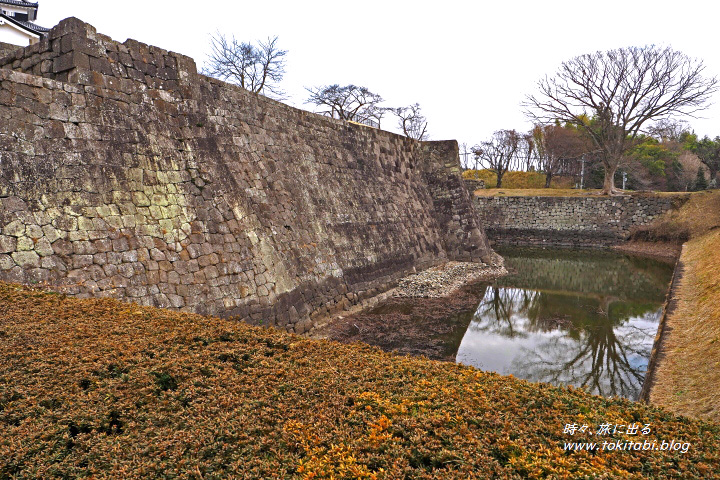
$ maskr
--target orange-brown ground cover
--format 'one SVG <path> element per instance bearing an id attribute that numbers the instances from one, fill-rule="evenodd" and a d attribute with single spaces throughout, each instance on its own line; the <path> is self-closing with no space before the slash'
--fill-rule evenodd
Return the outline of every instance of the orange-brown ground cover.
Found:
<path id="1" fill-rule="evenodd" d="M 594 397 L 574 389 L 562 389 L 482 372 L 470 367 L 387 354 L 371 347 L 312 340 L 236 322 L 138 306 L 107 299 L 79 300 L 15 285 L 0 284 L 0 478 L 383 478 L 628 478 L 716 478 L 720 473 L 720 426 L 684 418 L 638 403 Z M 690 442 L 689 452 L 633 451 L 565 452 L 563 442 L 596 440 L 589 433 L 563 434 L 564 424 L 632 423 L 651 424 L 651 433 L 640 440 Z M 639 439 L 620 431 L 605 439 Z"/>

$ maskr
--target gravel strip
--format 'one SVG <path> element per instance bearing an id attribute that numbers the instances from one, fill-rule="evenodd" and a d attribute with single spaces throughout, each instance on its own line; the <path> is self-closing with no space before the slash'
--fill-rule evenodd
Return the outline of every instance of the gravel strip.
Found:
<path id="1" fill-rule="evenodd" d="M 409 297 L 438 298 L 447 296 L 469 282 L 491 280 L 508 273 L 503 266 L 492 266 L 482 263 L 472 263 L 452 261 L 403 278 L 398 284 L 392 295 L 394 297 Z"/>

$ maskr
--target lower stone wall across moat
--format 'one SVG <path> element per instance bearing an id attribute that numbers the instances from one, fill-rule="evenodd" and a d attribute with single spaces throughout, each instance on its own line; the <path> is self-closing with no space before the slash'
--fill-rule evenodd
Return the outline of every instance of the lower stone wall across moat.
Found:
<path id="1" fill-rule="evenodd" d="M 687 200 L 689 194 L 666 195 L 636 194 L 624 196 L 547 197 L 543 196 L 479 196 L 474 199 L 479 223 L 485 226 L 486 234 L 492 243 L 501 245 L 574 246 L 599 247 L 615 245 L 626 241 L 635 229 L 645 226 L 665 212 L 681 205 Z"/>

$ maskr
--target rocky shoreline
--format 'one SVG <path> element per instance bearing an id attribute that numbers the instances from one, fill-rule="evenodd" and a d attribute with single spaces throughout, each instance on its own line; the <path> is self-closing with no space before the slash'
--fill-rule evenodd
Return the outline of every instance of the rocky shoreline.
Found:
<path id="1" fill-rule="evenodd" d="M 492 266 L 482 263 L 472 263 L 451 261 L 428 269 L 401 279 L 390 296 L 397 297 L 434 298 L 446 297 L 471 282 L 488 281 L 507 274 L 507 270 L 502 266 Z"/>
<path id="2" fill-rule="evenodd" d="M 411 298 L 433 300 L 442 299 L 441 304 L 454 310 L 464 310 L 473 302 L 477 302 L 472 295 L 472 300 L 468 300 L 468 295 L 461 291 L 481 282 L 491 281 L 508 273 L 504 266 L 492 266 L 481 262 L 477 263 L 450 261 L 402 278 L 396 287 L 373 297 L 367 299 L 332 317 L 328 317 L 325 321 L 317 324 L 307 335 L 312 338 L 332 338 L 339 339 L 332 332 L 342 324 L 348 323 L 353 318 L 364 314 L 383 304 L 400 302 L 404 299 Z M 435 312 L 431 316 L 437 316 L 436 305 L 428 310 Z"/>

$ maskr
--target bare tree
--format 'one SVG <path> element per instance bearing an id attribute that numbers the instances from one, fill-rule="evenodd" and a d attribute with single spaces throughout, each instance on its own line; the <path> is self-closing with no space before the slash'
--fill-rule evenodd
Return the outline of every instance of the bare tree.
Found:
<path id="1" fill-rule="evenodd" d="M 552 124 L 557 120 L 577 125 L 586 131 L 600 151 L 605 173 L 603 194 L 618 194 L 614 184 L 614 175 L 625 154 L 632 148 L 643 125 L 652 120 L 659 120 L 677 113 L 690 116 L 706 107 L 708 98 L 717 90 L 717 78 L 703 76 L 704 64 L 672 49 L 648 46 L 626 48 L 579 56 L 563 63 L 555 76 L 538 81 L 540 93 L 536 96 L 528 96 L 524 104 L 530 117 L 541 123 Z"/>
<path id="2" fill-rule="evenodd" d="M 501 188 L 503 175 L 515 166 L 522 143 L 522 136 L 516 130 L 501 130 L 495 132 L 490 140 L 485 141 L 480 144 L 473 147 L 472 150 L 476 160 L 485 168 L 495 173 L 497 177 L 496 188 Z"/>
<path id="3" fill-rule="evenodd" d="M 679 142 L 682 136 L 685 132 L 689 132 L 688 122 L 684 120 L 666 119 L 661 119 L 652 126 L 647 129 L 648 133 L 662 142 Z"/>
<path id="4" fill-rule="evenodd" d="M 427 131 L 427 120 L 420 112 L 420 107 L 418 103 L 405 107 L 393 108 L 392 111 L 398 118 L 398 125 L 407 137 L 422 141 L 427 140 L 428 136 Z"/>
<path id="5" fill-rule="evenodd" d="M 536 125 L 531 132 L 532 138 L 534 155 L 538 161 L 540 170 L 546 175 L 546 181 L 545 188 L 549 188 L 553 177 L 562 173 L 574 173 L 575 167 L 582 155 L 590 150 L 590 146 L 580 132 L 572 128 L 559 125 Z"/>
<path id="6" fill-rule="evenodd" d="M 282 98 L 285 93 L 276 86 L 282 79 L 285 72 L 285 57 L 288 51 L 279 49 L 277 45 L 278 37 L 268 38 L 265 42 L 259 41 L 257 46 L 246 42 L 238 42 L 233 35 L 229 38 L 219 32 L 211 37 L 211 53 L 202 73 L 206 75 L 215 77 L 238 85 L 253 92 Z"/>
<path id="7" fill-rule="evenodd" d="M 305 89 L 311 94 L 306 102 L 327 109 L 318 112 L 333 118 L 364 123 L 377 123 L 378 128 L 381 119 L 387 109 L 378 105 L 384 100 L 380 95 L 370 92 L 366 87 L 356 86 L 351 84 L 343 87 L 336 84 L 332 85 Z"/>
<path id="8" fill-rule="evenodd" d="M 531 131 L 530 133 L 522 134 L 521 139 L 521 158 L 522 170 L 529 172 L 534 171 L 539 164 L 537 156 L 535 154 L 535 142 Z"/>

